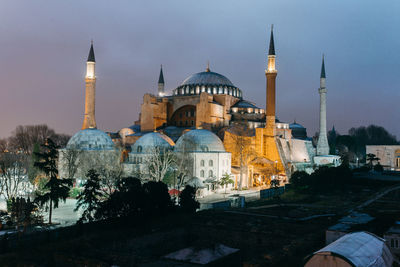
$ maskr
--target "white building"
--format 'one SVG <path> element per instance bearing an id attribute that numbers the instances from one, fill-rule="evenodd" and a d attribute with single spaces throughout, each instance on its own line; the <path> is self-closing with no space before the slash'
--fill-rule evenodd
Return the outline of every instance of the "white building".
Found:
<path id="1" fill-rule="evenodd" d="M 163 134 L 156 132 L 151 132 L 144 135 L 137 140 L 131 147 L 131 152 L 129 153 L 129 157 L 128 162 L 124 164 L 124 171 L 126 175 L 131 176 L 135 176 L 135 174 L 145 174 L 147 170 L 145 164 L 147 158 L 157 151 L 162 153 L 168 150 L 172 150 L 175 144 L 169 137 Z"/>
<path id="2" fill-rule="evenodd" d="M 205 195 L 210 193 L 216 189 L 216 184 L 221 177 L 225 174 L 231 174 L 231 153 L 226 151 L 222 142 L 215 134 L 207 130 L 202 129 L 190 130 L 184 134 L 177 140 L 176 144 L 166 135 L 156 132 L 147 133 L 137 140 L 132 146 L 128 162 L 124 163 L 124 170 L 126 175 L 133 175 L 137 173 L 145 174 L 146 170 L 145 162 L 147 157 L 154 153 L 154 148 L 158 148 L 160 152 L 168 150 L 172 150 L 177 157 L 187 157 L 188 177 L 189 184 L 193 183 L 201 189 L 201 195 Z"/>
<path id="3" fill-rule="evenodd" d="M 367 145 L 366 148 L 366 154 L 373 154 L 380 159 L 379 161 L 382 166 L 386 169 L 398 171 L 400 171 L 400 145 Z M 374 164 L 376 163 L 378 162 L 374 162 Z"/>

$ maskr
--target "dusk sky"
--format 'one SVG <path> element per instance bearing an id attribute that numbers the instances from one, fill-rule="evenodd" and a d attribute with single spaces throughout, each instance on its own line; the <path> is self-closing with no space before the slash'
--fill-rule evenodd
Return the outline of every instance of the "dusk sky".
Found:
<path id="1" fill-rule="evenodd" d="M 133 124 L 138 117 L 144 93 L 156 93 L 160 64 L 163 64 L 166 88 L 169 92 L 190 75 L 204 70 L 209 60 L 211 70 L 224 75 L 243 91 L 244 98 L 265 109 L 265 67 L 270 25 L 274 24 L 275 47 L 277 56 L 277 116 L 282 121 L 291 122 L 295 119 L 306 127 L 310 137 L 318 130 L 319 114 L 319 97 L 318 92 L 322 53 L 326 54 L 327 96 L 327 117 L 329 130 L 333 124 L 342 135 L 352 127 L 373 124 L 381 125 L 400 138 L 400 113 L 398 108 L 400 96 L 400 1 L 345 0 L 325 1 L 321 0 L 239 1 L 229 0 L 207 1 L 175 0 L 161 1 L 77 0 L 73 1 L 49 0 L 0 0 L 0 7 L 0 137 L 7 137 L 19 125 L 46 123 L 60 133 L 72 134 L 81 129 L 84 111 L 85 69 L 91 39 L 93 39 L 96 58 L 96 118 L 98 128 L 105 131 L 115 131 Z"/>

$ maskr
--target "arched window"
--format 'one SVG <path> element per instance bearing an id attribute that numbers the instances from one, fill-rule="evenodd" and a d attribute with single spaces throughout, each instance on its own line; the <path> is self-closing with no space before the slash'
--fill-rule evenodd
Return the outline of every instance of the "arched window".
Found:
<path id="1" fill-rule="evenodd" d="M 209 177 L 213 177 L 213 171 L 211 170 L 209 170 Z"/>
<path id="2" fill-rule="evenodd" d="M 210 167 L 213 166 L 213 160 L 209 160 L 209 165 Z"/>
<path id="3" fill-rule="evenodd" d="M 142 146 L 138 146 L 137 148 L 137 152 L 140 153 L 142 152 Z"/>
<path id="4" fill-rule="evenodd" d="M 200 164 L 200 166 L 204 167 L 204 163 L 205 164 L 203 159 L 202 161 L 201 159 Z"/>
<path id="5" fill-rule="evenodd" d="M 203 145 L 200 147 L 203 152 L 208 152 L 209 150 L 207 146 Z"/>
<path id="6" fill-rule="evenodd" d="M 205 174 L 203 169 L 202 171 L 201 169 L 200 173 L 200 177 L 204 177 L 204 173 Z"/>

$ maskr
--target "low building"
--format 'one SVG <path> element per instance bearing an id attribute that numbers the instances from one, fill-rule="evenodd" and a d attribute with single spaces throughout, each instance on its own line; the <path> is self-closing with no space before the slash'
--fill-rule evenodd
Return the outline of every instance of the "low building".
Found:
<path id="1" fill-rule="evenodd" d="M 379 162 L 386 170 L 399 171 L 400 171 L 400 145 L 367 145 L 366 148 L 366 154 L 373 154 L 377 157 L 379 158 Z M 374 165 L 378 162 L 373 162 Z"/>
<path id="2" fill-rule="evenodd" d="M 73 136 L 69 140 L 66 147 L 59 150 L 59 175 L 63 178 L 68 178 L 85 179 L 88 170 L 93 169 L 98 170 L 104 168 L 119 166 L 121 153 L 115 145 L 109 135 L 102 131 L 94 128 L 88 128 L 79 131 Z"/>
<path id="3" fill-rule="evenodd" d="M 169 137 L 163 134 L 156 132 L 150 132 L 140 137 L 131 147 L 131 151 L 129 155 L 128 161 L 124 163 L 124 173 L 129 176 L 134 176 L 137 174 L 141 174 L 145 176 L 147 173 L 145 161 L 155 153 L 164 153 L 165 151 L 172 150 L 175 144 Z"/>
<path id="4" fill-rule="evenodd" d="M 355 266 L 360 267 L 391 267 L 393 262 L 393 257 L 388 247 L 385 243 L 385 240 L 373 234 L 366 232 L 355 232 L 346 235 L 325 247 L 315 252 L 310 256 L 308 258 L 304 267 L 322 267 L 326 266 L 347 267 L 351 267 Z"/>
<path id="5" fill-rule="evenodd" d="M 387 231 L 384 235 L 384 239 L 386 240 L 386 244 L 390 249 L 393 255 L 398 256 L 396 257 L 400 258 L 400 222 L 396 222 L 396 224 Z"/>
<path id="6" fill-rule="evenodd" d="M 231 174 L 231 153 L 227 152 L 226 151 L 222 142 L 214 133 L 204 129 L 195 129 L 187 132 L 180 137 L 176 143 L 174 150 L 175 153 L 180 154 L 181 157 L 187 157 L 190 159 L 189 166 L 190 164 L 189 178 L 197 178 L 205 185 L 201 193 L 202 195 L 206 195 L 217 189 L 215 185 L 222 176 L 226 174 Z"/>
<path id="7" fill-rule="evenodd" d="M 326 245 L 327 245 L 335 241 L 341 237 L 353 231 L 355 227 L 366 224 L 374 219 L 375 218 L 365 213 L 352 212 L 352 213 L 340 219 L 337 224 L 334 225 L 330 227 L 326 230 Z"/>

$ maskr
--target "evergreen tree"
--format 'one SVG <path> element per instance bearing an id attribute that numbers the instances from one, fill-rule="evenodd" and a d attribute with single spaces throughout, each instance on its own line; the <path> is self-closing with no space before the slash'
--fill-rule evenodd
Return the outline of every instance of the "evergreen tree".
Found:
<path id="1" fill-rule="evenodd" d="M 37 176 L 38 174 L 39 176 L 39 171 L 37 167 L 34 166 L 35 162 L 39 161 L 36 155 L 40 152 L 40 145 L 37 143 L 36 142 L 33 146 L 33 152 L 29 163 L 28 174 L 29 181 L 33 184 Z"/>
<path id="2" fill-rule="evenodd" d="M 85 221 L 89 221 L 90 222 L 94 220 L 94 212 L 98 209 L 100 200 L 103 196 L 103 192 L 101 189 L 99 174 L 94 170 L 92 169 L 87 172 L 87 180 L 84 186 L 84 190 L 78 195 L 77 199 L 78 199 L 75 210 L 76 212 L 80 208 L 84 208 L 82 215 L 78 222 L 81 223 Z"/>
<path id="3" fill-rule="evenodd" d="M 48 138 L 42 146 L 42 152 L 37 152 L 35 153 L 37 160 L 34 165 L 36 167 L 47 176 L 49 180 L 45 185 L 42 193 L 38 193 L 36 199 L 40 206 L 48 205 L 49 209 L 49 224 L 51 224 L 52 210 L 54 208 L 58 208 L 59 202 L 61 200 L 65 201 L 69 194 L 70 187 L 72 186 L 72 179 L 58 179 L 57 159 L 58 157 L 58 147 L 52 140 Z"/>
<path id="4" fill-rule="evenodd" d="M 199 202 L 195 199 L 196 191 L 197 190 L 193 187 L 188 185 L 187 184 L 184 190 L 183 190 L 179 196 L 179 204 L 181 209 L 185 212 L 194 213 L 200 206 Z"/>

